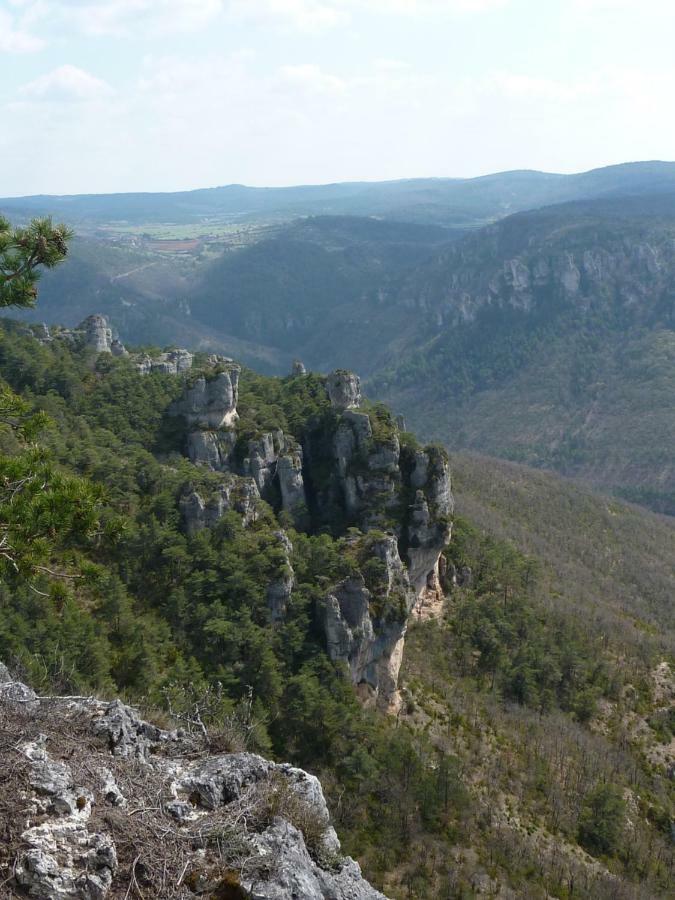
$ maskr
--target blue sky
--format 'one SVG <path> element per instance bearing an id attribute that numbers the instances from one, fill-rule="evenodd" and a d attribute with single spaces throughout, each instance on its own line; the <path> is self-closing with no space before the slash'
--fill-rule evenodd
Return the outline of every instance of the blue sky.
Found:
<path id="1" fill-rule="evenodd" d="M 569 172 L 633 159 L 675 159 L 675 3 L 657 0 L 284 0 L 0 0 L 0 160 L 0 195 L 182 189 L 232 183 L 271 185 L 428 176 L 470 176 L 517 167 Z"/>

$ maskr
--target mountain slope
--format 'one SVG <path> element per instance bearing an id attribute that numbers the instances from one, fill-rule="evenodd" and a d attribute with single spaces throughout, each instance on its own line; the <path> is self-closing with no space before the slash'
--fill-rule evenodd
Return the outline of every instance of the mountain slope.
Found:
<path id="1" fill-rule="evenodd" d="M 674 388 L 675 198 L 671 185 L 672 164 L 648 163 L 612 167 L 576 176 L 540 176 L 535 173 L 512 173 L 433 185 L 434 196 L 468 204 L 501 204 L 505 213 L 509 192 L 523 205 L 575 196 L 587 198 L 518 213 L 475 231 L 348 216 L 318 216 L 257 230 L 244 241 L 229 244 L 214 258 L 214 244 L 192 255 L 168 254 L 148 247 L 84 239 L 75 248 L 71 265 L 44 278 L 42 311 L 26 315 L 75 323 L 91 311 L 104 310 L 125 339 L 169 341 L 222 351 L 270 372 L 284 372 L 295 355 L 318 371 L 348 365 L 369 378 L 368 391 L 402 411 L 415 429 L 454 448 L 468 448 L 556 470 L 664 512 L 675 512 L 675 419 L 671 402 Z M 410 199 L 421 186 L 405 184 L 330 187 L 330 198 L 362 189 L 372 198 L 392 191 Z M 307 188 L 302 197 L 321 196 L 321 189 Z"/>
<path id="2" fill-rule="evenodd" d="M 672 599 L 675 588 L 675 523 L 672 518 L 661 516 L 589 491 L 566 479 L 509 462 L 475 454 L 457 453 L 452 456 L 453 487 L 458 507 L 469 520 L 493 536 L 512 541 L 523 553 L 538 558 L 546 568 L 559 596 L 558 602 L 566 603 L 583 622 L 596 616 L 601 628 L 638 646 L 649 635 L 670 655 L 675 649 L 675 609 Z"/>
<path id="3" fill-rule="evenodd" d="M 197 262 L 190 258 L 153 252 L 143 248 L 96 239 L 78 237 L 72 242 L 67 265 L 46 273 L 40 282 L 40 303 L 37 309 L 6 311 L 22 321 L 60 323 L 72 327 L 99 310 L 109 316 L 123 340 L 151 344 L 184 344 L 196 349 L 226 353 L 265 372 L 289 371 L 292 357 L 289 352 L 230 334 L 225 319 L 223 330 L 211 323 L 203 323 L 190 315 L 190 296 L 193 291 Z"/>
<path id="4" fill-rule="evenodd" d="M 675 511 L 675 418 L 671 399 L 675 388 L 675 254 L 675 198 L 672 194 L 629 200 L 625 198 L 564 205 L 512 216 L 447 248 L 405 278 L 389 301 L 391 307 L 412 307 L 417 313 L 393 363 L 373 378 L 371 390 L 407 414 L 412 425 L 455 448 L 469 448 L 552 468 L 668 512 Z"/>

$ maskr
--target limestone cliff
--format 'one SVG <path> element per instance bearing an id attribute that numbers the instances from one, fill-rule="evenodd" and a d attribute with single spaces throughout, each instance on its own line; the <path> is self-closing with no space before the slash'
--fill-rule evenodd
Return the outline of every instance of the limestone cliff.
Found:
<path id="1" fill-rule="evenodd" d="M 300 444 L 280 429 L 262 433 L 245 441 L 244 453 L 235 453 L 238 437 L 235 425 L 239 417 L 237 409 L 240 366 L 216 360 L 215 366 L 186 387 L 182 398 L 172 405 L 169 414 L 182 417 L 186 426 L 186 444 L 187 454 L 192 462 L 213 471 L 233 474 L 252 479 L 261 497 L 269 500 L 277 490 L 281 498 L 281 507 L 292 515 L 300 526 L 306 527 L 305 514 L 307 504 L 303 471 L 303 453 Z"/>
<path id="2" fill-rule="evenodd" d="M 2 886 L 12 896 L 59 900 L 121 900 L 130 896 L 182 900 L 198 897 L 234 897 L 245 900 L 386 900 L 362 878 L 358 864 L 342 855 L 319 781 L 308 772 L 246 752 L 209 754 L 205 740 L 183 729 L 168 731 L 142 720 L 136 711 L 120 702 L 81 697 L 37 697 L 29 687 L 14 680 L 0 663 L 0 716 L 3 744 L 0 767 L 3 844 L 0 852 L 12 878 Z"/>
<path id="3" fill-rule="evenodd" d="M 214 527 L 227 510 L 237 511 L 245 523 L 253 522 L 260 498 L 289 514 L 298 530 L 314 531 L 326 526 L 335 532 L 355 525 L 362 536 L 348 540 L 346 551 L 354 563 L 352 575 L 329 587 L 318 611 L 329 655 L 337 663 L 344 664 L 361 697 L 385 709 L 398 708 L 398 677 L 408 619 L 418 610 L 440 612 L 444 598 L 439 573 L 440 556 L 449 539 L 452 498 L 446 452 L 437 447 L 421 448 L 401 433 L 398 423 L 382 408 L 362 406 L 359 377 L 342 369 L 325 378 L 325 414 L 307 424 L 300 441 L 280 430 L 238 435 L 238 367 L 231 365 L 225 370 L 202 374 L 171 410 L 185 421 L 187 454 L 193 463 L 214 475 L 219 485 L 206 491 L 188 484 L 180 503 L 186 529 L 190 535 L 201 528 Z M 293 546 L 280 531 L 285 560 L 281 570 L 266 587 L 271 620 L 282 621 L 293 594 Z"/>

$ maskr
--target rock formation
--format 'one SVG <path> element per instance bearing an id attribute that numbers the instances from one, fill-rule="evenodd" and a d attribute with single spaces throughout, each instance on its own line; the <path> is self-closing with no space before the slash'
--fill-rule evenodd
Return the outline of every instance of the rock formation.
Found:
<path id="1" fill-rule="evenodd" d="M 45 324 L 31 326 L 32 334 L 42 343 L 49 343 L 55 340 L 65 341 L 74 346 L 82 346 L 96 353 L 109 353 L 117 357 L 128 357 L 134 362 L 139 373 L 145 375 L 155 372 L 166 374 L 179 374 L 189 371 L 193 364 L 193 354 L 185 349 L 171 349 L 152 357 L 146 354 L 130 354 L 112 328 L 107 317 L 100 314 L 93 314 L 88 317 L 74 329 L 56 329 L 52 332 Z M 212 366 L 226 361 L 224 357 L 213 357 Z"/>
<path id="2" fill-rule="evenodd" d="M 140 374 L 148 374 L 152 372 L 159 372 L 165 374 L 180 374 L 191 370 L 193 363 L 193 354 L 184 349 L 172 349 L 164 352 L 158 356 L 152 357 L 145 355 L 136 358 L 136 367 Z"/>
<path id="3" fill-rule="evenodd" d="M 263 433 L 248 441 L 247 452 L 243 459 L 235 459 L 233 453 L 237 439 L 236 433 L 239 366 L 229 363 L 226 368 L 210 376 L 200 376 L 192 386 L 186 387 L 183 397 L 172 405 L 170 414 L 183 417 L 187 428 L 187 452 L 191 462 L 217 472 L 223 472 L 252 478 L 261 496 L 268 500 L 275 484 L 280 492 L 282 508 L 296 518 L 298 525 L 306 526 L 305 516 L 307 505 L 303 473 L 303 451 L 299 444 L 280 429 Z"/>
<path id="4" fill-rule="evenodd" d="M 353 373 L 342 369 L 338 369 L 331 373 L 327 379 L 327 388 L 331 404 L 335 409 L 342 410 L 356 408 L 360 405 L 361 401 L 360 379 Z"/>
<path id="5" fill-rule="evenodd" d="M 237 435 L 237 367 L 232 365 L 214 377 L 200 377 L 171 409 L 185 418 L 188 454 L 191 461 L 220 477 L 220 486 L 210 492 L 188 485 L 180 505 L 187 533 L 214 526 L 227 510 L 236 509 L 246 524 L 254 519 L 257 499 L 269 500 L 292 516 L 296 529 L 317 529 L 336 517 L 362 530 L 361 543 L 348 550 L 354 558 L 354 574 L 328 589 L 320 609 L 328 653 L 334 661 L 344 663 L 356 688 L 364 699 L 389 710 L 398 708 L 397 683 L 408 619 L 414 612 L 439 615 L 445 601 L 438 570 L 441 553 L 449 540 L 452 503 L 447 455 L 441 448 L 417 448 L 406 442 L 402 447 L 397 422 L 382 409 L 355 409 L 361 398 L 358 376 L 340 369 L 326 379 L 326 391 L 333 411 L 329 426 L 321 419 L 304 435 L 303 446 L 281 430 L 260 433 L 243 444 Z M 271 621 L 281 622 L 292 598 L 294 583 L 291 543 L 283 535 L 281 571 L 268 585 L 267 598 Z"/>
<path id="6" fill-rule="evenodd" d="M 209 377 L 201 376 L 192 385 L 187 388 L 182 399 L 174 404 L 172 414 L 183 416 L 190 428 L 214 431 L 234 424 L 238 417 L 236 410 L 238 395 L 238 382 L 241 369 L 237 364 L 230 364 L 227 368 Z"/>
<path id="7" fill-rule="evenodd" d="M 187 436 L 187 450 L 189 459 L 196 465 L 201 465 L 219 472 L 227 469 L 231 453 L 234 447 L 236 437 L 233 431 L 209 431 L 195 430 L 189 432 Z"/>
<path id="8" fill-rule="evenodd" d="M 204 496 L 191 486 L 187 486 L 180 500 L 180 509 L 187 533 L 191 536 L 201 529 L 215 527 L 226 512 L 233 510 L 241 515 L 243 524 L 248 525 L 254 520 L 260 495 L 254 481 L 249 478 L 239 478 L 232 476 L 226 476 L 211 494 Z"/>
<path id="9" fill-rule="evenodd" d="M 46 324 L 35 325 L 31 327 L 32 334 L 42 343 L 50 343 L 56 340 L 66 342 L 71 345 L 83 347 L 95 353 L 111 353 L 117 356 L 127 355 L 127 352 L 119 338 L 114 337 L 114 333 L 106 316 L 99 314 L 92 314 L 85 319 L 75 328 L 57 328 L 50 330 Z"/>
<path id="10" fill-rule="evenodd" d="M 291 561 L 293 546 L 285 532 L 279 531 L 274 534 L 279 543 L 283 558 L 278 576 L 268 583 L 266 595 L 272 621 L 276 623 L 282 621 L 285 617 L 295 583 L 295 575 Z"/>
<path id="11" fill-rule="evenodd" d="M 183 730 L 166 731 L 140 719 L 134 710 L 118 701 L 107 702 L 91 698 L 37 698 L 28 686 L 12 681 L 6 669 L 0 665 L 0 709 L 7 748 L 0 758 L 0 781 L 11 791 L 4 796 L 4 858 L 11 877 L 5 887 L 12 893 L 50 900 L 117 900 L 129 895 L 129 885 L 136 884 L 153 896 L 171 895 L 177 897 L 234 896 L 256 900 L 386 900 L 362 878 L 358 864 L 341 854 L 320 783 L 314 776 L 287 764 L 276 764 L 249 752 L 204 756 L 197 738 Z"/>
<path id="12" fill-rule="evenodd" d="M 408 619 L 417 599 L 398 551 L 397 539 L 394 535 L 365 536 L 360 553 L 367 560 L 364 570 L 371 571 L 374 560 L 380 564 L 369 588 L 362 573 L 352 575 L 333 587 L 321 605 L 321 617 L 326 636 L 327 650 L 332 660 L 347 663 L 352 681 L 365 702 L 373 701 L 381 708 L 396 712 L 399 706 L 398 680 Z"/>
<path id="13" fill-rule="evenodd" d="M 85 346 L 98 354 L 102 352 L 111 353 L 112 333 L 108 320 L 105 316 L 99 314 L 95 314 L 86 318 L 77 329 L 83 333 Z"/>
<path id="14" fill-rule="evenodd" d="M 288 452 L 284 455 L 279 457 L 277 464 L 277 470 L 282 501 L 282 508 L 290 513 L 301 523 L 306 514 L 307 508 L 303 472 L 303 456 L 301 448 L 297 448 Z"/>
<path id="15" fill-rule="evenodd" d="M 123 344 L 117 337 L 111 341 L 110 350 L 113 356 L 120 357 L 125 357 L 130 355 Z"/>

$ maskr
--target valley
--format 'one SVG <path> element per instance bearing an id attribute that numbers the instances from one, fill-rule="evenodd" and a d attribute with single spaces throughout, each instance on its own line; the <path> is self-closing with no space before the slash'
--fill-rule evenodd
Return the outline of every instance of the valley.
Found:
<path id="1" fill-rule="evenodd" d="M 53 878 L 123 899 L 135 882 L 143 898 L 279 897 L 422 900 L 480 897 L 639 900 L 668 896 L 674 873 L 675 513 L 675 202 L 668 164 L 642 164 L 570 177 L 517 172 L 473 181 L 257 192 L 237 189 L 196 197 L 69 198 L 78 228 L 67 259 L 39 280 L 39 303 L 0 322 L 0 374 L 3 392 L 0 587 L 0 779 L 19 786 L 0 802 L 9 852 L 0 853 L 0 879 L 14 898 L 49 895 Z M 208 220 L 195 222 L 210 204 L 232 204 Z M 72 853 L 74 835 L 89 848 L 86 863 Z M 53 710 L 71 722 L 72 736 L 59 733 Z M 15 210 L 40 210 L 47 200 L 31 199 Z"/>
<path id="2" fill-rule="evenodd" d="M 368 395 L 387 402 L 427 439 L 442 440 L 451 450 L 473 450 L 556 471 L 663 513 L 674 512 L 673 327 L 675 198 L 669 164 L 624 165 L 568 178 L 519 173 L 428 187 L 438 202 L 481 204 L 514 191 L 520 206 L 577 194 L 581 198 L 510 215 L 506 206 L 489 208 L 493 223 L 483 227 L 439 224 L 433 214 L 401 221 L 390 211 L 377 218 L 375 197 L 410 196 L 406 184 L 371 186 L 361 194 L 336 185 L 334 193 L 371 198 L 370 216 L 321 215 L 225 226 L 204 232 L 196 224 L 105 225 L 100 217 L 121 198 L 78 198 L 81 236 L 75 241 L 69 266 L 48 273 L 42 282 L 40 310 L 19 313 L 23 319 L 75 324 L 92 311 L 104 311 L 122 337 L 138 343 L 171 342 L 225 353 L 269 374 L 287 373 L 295 357 L 319 372 L 346 365 L 362 374 Z M 328 189 L 298 189 L 305 215 Z M 146 200 L 151 205 L 173 201 L 163 196 Z"/>

